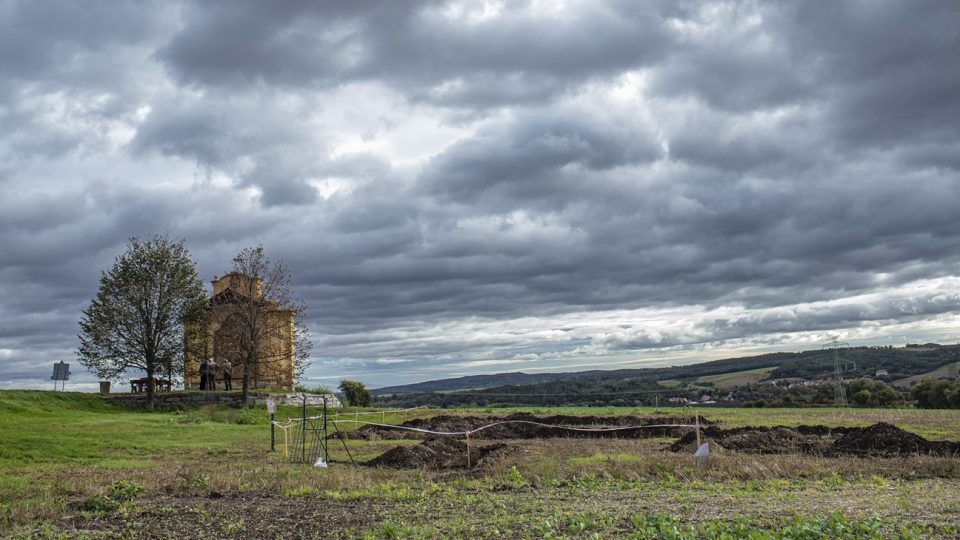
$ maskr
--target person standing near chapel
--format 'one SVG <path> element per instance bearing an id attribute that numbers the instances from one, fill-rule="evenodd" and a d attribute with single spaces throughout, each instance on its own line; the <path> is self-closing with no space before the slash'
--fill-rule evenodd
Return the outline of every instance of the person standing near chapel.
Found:
<path id="1" fill-rule="evenodd" d="M 224 390 L 228 391 L 232 390 L 232 365 L 228 359 L 224 359 L 221 365 L 221 369 L 223 374 Z"/>
<path id="2" fill-rule="evenodd" d="M 207 390 L 208 380 L 209 366 L 208 362 L 205 358 L 199 365 L 200 379 L 200 390 Z"/>
<path id="3" fill-rule="evenodd" d="M 216 378 L 218 374 L 219 367 L 214 358 L 211 358 L 208 363 L 207 390 L 216 390 Z"/>

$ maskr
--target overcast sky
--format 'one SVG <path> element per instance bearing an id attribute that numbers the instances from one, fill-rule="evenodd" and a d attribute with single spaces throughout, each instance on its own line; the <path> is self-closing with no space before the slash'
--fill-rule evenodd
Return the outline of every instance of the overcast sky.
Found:
<path id="1" fill-rule="evenodd" d="M 479 373 L 636 367 L 820 347 L 832 334 L 857 345 L 960 340 L 960 3 L 874 0 L 858 2 L 416 1 L 0 1 L 0 387 L 49 387 L 53 361 L 73 362 L 73 389 L 92 388 L 93 378 L 76 363 L 78 320 L 96 291 L 99 276 L 132 236 L 163 232 L 185 240 L 205 282 L 226 271 L 238 250 L 262 242 L 269 255 L 289 263 L 315 344 L 308 385 L 354 377 L 376 386 Z"/>

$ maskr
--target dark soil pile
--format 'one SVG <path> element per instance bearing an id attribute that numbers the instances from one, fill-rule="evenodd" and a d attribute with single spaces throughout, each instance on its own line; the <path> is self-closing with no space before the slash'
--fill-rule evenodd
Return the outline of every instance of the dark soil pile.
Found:
<path id="1" fill-rule="evenodd" d="M 726 448 L 739 451 L 747 451 L 764 454 L 773 454 L 796 453 L 811 449 L 818 444 L 815 436 L 805 436 L 792 429 L 784 427 L 776 427 L 766 431 L 746 431 L 725 437 L 722 444 Z"/>
<path id="2" fill-rule="evenodd" d="M 448 438 L 430 438 L 415 446 L 398 446 L 363 464 L 378 467 L 401 469 L 426 469 L 435 470 L 464 469 L 468 468 L 467 451 L 467 445 L 459 440 Z M 483 446 L 470 445 L 470 467 L 477 467 L 493 459 L 509 447 L 503 443 Z"/>
<path id="3" fill-rule="evenodd" d="M 708 439 L 728 450 L 765 454 L 777 454 L 822 451 L 832 440 L 824 440 L 821 436 L 814 434 L 803 434 L 794 429 L 780 426 L 771 428 L 761 427 L 738 428 L 725 430 L 711 426 L 701 431 L 701 436 L 704 440 Z M 696 444 L 696 433 L 692 431 L 682 437 L 670 447 L 671 451 L 679 452 L 687 450 Z"/>
<path id="4" fill-rule="evenodd" d="M 641 426 L 668 424 L 694 424 L 694 417 L 582 416 L 558 415 L 539 417 L 531 414 L 519 413 L 505 416 L 464 416 L 442 415 L 424 419 L 416 419 L 405 422 L 399 426 L 442 432 L 462 432 L 501 422 L 507 422 L 484 429 L 471 436 L 471 438 L 493 440 L 571 437 L 582 438 L 621 438 L 676 437 L 686 432 L 686 428 L 646 428 Z M 425 439 L 434 435 L 412 431 L 371 425 L 366 426 L 345 433 L 346 438 L 369 440 Z M 633 428 L 614 431 L 578 431 L 564 428 L 618 428 Z M 701 424 L 706 425 L 711 423 L 701 418 Z M 541 425 L 519 422 L 534 422 Z"/>
<path id="5" fill-rule="evenodd" d="M 856 428 L 841 436 L 835 443 L 833 449 L 839 453 L 854 454 L 887 455 L 894 455 L 920 453 L 924 454 L 929 453 L 938 446 L 915 434 L 907 432 L 891 424 L 881 422 L 865 428 Z"/>
<path id="6" fill-rule="evenodd" d="M 701 430 L 701 436 L 704 440 L 709 439 L 729 450 L 766 454 L 802 453 L 833 456 L 848 455 L 892 456 L 913 454 L 960 455 L 960 442 L 932 442 L 890 424 L 882 422 L 865 428 L 829 428 L 824 426 L 774 427 L 746 427 L 726 430 L 711 426 Z M 673 452 L 686 452 L 695 447 L 696 435 L 692 430 L 669 447 Z"/>
<path id="7" fill-rule="evenodd" d="M 800 425 L 795 427 L 789 428 L 803 435 L 811 435 L 836 437 L 842 435 L 858 428 L 844 427 L 831 427 L 820 425 Z"/>
<path id="8" fill-rule="evenodd" d="M 670 447 L 671 451 L 692 454 L 698 450 L 699 446 L 694 435 L 693 437 L 684 436 Z M 721 453 L 725 450 L 721 444 L 714 439 L 707 437 L 701 437 L 701 443 L 708 443 L 710 454 L 716 454 Z"/>

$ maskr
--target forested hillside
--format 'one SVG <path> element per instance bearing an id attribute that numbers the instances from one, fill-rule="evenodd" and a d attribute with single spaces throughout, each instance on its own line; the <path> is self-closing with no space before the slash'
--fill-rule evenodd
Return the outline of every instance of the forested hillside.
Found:
<path id="1" fill-rule="evenodd" d="M 784 381 L 777 384 L 758 383 L 734 390 L 724 389 L 722 393 L 738 400 L 775 400 L 783 397 L 790 382 L 800 380 L 818 382 L 832 378 L 834 373 L 834 352 L 830 350 L 813 350 L 794 353 L 775 353 L 743 358 L 734 358 L 676 367 L 528 375 L 517 373 L 477 376 L 377 389 L 377 404 L 392 406 L 487 406 L 491 405 L 578 406 L 636 406 L 664 402 L 670 398 L 703 399 L 704 395 L 721 392 L 710 383 L 696 380 L 700 377 L 773 367 L 766 381 Z M 873 378 L 880 369 L 888 372 L 880 377 L 887 381 L 928 372 L 960 358 L 960 345 L 923 344 L 897 348 L 884 346 L 838 349 L 845 379 Z"/>

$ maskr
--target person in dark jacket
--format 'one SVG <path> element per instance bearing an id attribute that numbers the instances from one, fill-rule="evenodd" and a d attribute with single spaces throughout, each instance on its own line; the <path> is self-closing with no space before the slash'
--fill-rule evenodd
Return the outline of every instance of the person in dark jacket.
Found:
<path id="1" fill-rule="evenodd" d="M 200 390 L 207 390 L 208 380 L 209 364 L 205 358 L 200 364 L 199 368 L 200 376 Z"/>
<path id="2" fill-rule="evenodd" d="M 223 375 L 224 389 L 228 391 L 232 389 L 232 365 L 228 359 L 224 359 L 221 365 L 221 370 Z"/>

